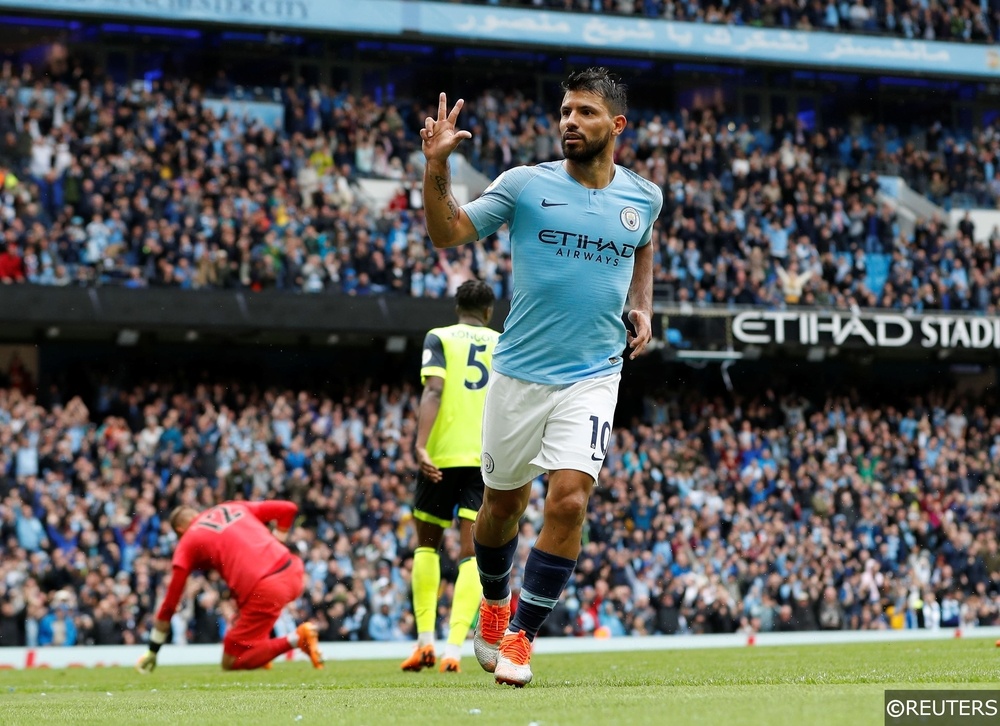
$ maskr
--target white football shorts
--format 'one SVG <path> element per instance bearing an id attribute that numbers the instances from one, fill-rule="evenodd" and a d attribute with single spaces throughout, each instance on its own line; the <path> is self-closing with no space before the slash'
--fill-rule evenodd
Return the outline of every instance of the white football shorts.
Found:
<path id="1" fill-rule="evenodd" d="M 482 472 L 486 486 L 498 490 L 517 489 L 543 473 L 561 469 L 577 470 L 590 474 L 596 482 L 610 443 L 621 375 L 616 373 L 567 385 L 549 385 L 521 381 L 493 371 L 488 385 L 483 422 Z"/>

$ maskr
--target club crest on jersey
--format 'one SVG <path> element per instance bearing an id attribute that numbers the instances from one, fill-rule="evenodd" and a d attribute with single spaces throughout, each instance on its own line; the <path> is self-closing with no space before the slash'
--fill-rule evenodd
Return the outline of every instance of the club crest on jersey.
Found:
<path id="1" fill-rule="evenodd" d="M 620 217 L 621 222 L 626 229 L 633 232 L 638 230 L 640 225 L 640 219 L 638 211 L 632 207 L 626 207 L 621 210 Z"/>
<path id="2" fill-rule="evenodd" d="M 486 452 L 482 452 L 482 466 L 485 473 L 492 473 L 495 467 L 495 463 L 493 459 L 490 454 Z"/>

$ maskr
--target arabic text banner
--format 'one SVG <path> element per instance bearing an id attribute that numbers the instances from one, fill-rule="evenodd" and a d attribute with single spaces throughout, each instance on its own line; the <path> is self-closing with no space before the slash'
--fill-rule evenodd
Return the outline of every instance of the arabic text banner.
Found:
<path id="1" fill-rule="evenodd" d="M 1000 51 L 989 46 L 938 42 L 915 41 L 814 32 L 801 32 L 577 14 L 421 3 L 420 32 L 494 41 L 516 39 L 520 42 L 548 46 L 649 52 L 714 60 L 784 63 L 802 67 L 845 68 L 974 76 L 1000 77 Z"/>
<path id="2" fill-rule="evenodd" d="M 216 23 L 393 36 L 409 33 L 429 39 L 450 38 L 476 43 L 509 42 L 552 48 L 568 48 L 641 53 L 744 63 L 774 63 L 805 67 L 916 73 L 970 77 L 1000 77 L 1000 50 L 995 46 L 921 41 L 817 32 L 798 32 L 561 12 L 551 12 L 437 2 L 391 0 L 251 0 L 19 0 L 0 0 L 0 8 L 53 12 L 76 15 L 95 14 L 147 20 Z"/>

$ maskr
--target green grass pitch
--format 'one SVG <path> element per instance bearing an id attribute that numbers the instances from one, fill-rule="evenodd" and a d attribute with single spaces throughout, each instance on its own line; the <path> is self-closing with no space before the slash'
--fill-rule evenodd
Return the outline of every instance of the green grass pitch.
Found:
<path id="1" fill-rule="evenodd" d="M 536 656 L 532 663 L 536 681 L 523 690 L 499 686 L 467 656 L 461 674 L 401 673 L 393 660 L 328 662 L 325 670 L 315 671 L 307 663 L 278 661 L 271 671 L 225 673 L 215 667 L 163 667 L 146 677 L 126 668 L 0 671 L 0 724 L 34 726 L 41 724 L 290 724 L 400 725 L 539 726 L 738 724 L 775 726 L 813 724 L 883 724 L 883 692 L 888 688 L 997 688 L 999 654 L 992 641 L 968 638 L 955 640 L 796 647 L 758 647 L 601 654 Z M 401 643 L 401 659 L 408 647 Z"/>

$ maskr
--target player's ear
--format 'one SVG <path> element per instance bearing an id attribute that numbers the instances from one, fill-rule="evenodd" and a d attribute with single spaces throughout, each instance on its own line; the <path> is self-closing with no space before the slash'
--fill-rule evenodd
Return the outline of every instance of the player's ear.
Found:
<path id="1" fill-rule="evenodd" d="M 620 114 L 613 117 L 613 124 L 612 136 L 618 136 L 623 132 L 627 126 L 627 119 L 624 115 Z"/>

